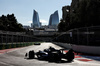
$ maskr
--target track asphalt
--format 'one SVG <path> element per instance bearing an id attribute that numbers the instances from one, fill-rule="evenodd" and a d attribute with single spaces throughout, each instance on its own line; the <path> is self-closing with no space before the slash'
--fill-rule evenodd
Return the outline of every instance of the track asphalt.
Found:
<path id="1" fill-rule="evenodd" d="M 78 54 L 74 52 L 75 58 L 75 60 L 86 62 L 91 62 L 95 61 L 93 62 L 98 61 L 99 63 L 100 59 L 100 56 L 90 55 L 79 53 Z M 11 48 L 13 49 L 8 49 L 0 50 L 0 54 L 3 54 L 9 52 L 14 51 L 18 49 L 21 49 L 19 48 Z M 68 51 L 69 50 L 65 50 L 66 54 Z"/>

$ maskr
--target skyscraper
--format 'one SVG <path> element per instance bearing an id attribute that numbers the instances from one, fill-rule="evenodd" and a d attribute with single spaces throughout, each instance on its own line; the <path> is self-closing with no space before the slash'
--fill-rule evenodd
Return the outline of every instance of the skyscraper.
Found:
<path id="1" fill-rule="evenodd" d="M 54 13 L 50 15 L 49 23 L 49 27 L 57 28 L 57 27 L 59 23 L 59 18 L 58 11 L 55 11 Z"/>
<path id="2" fill-rule="evenodd" d="M 34 9 L 33 14 L 33 28 L 40 28 L 42 26 L 40 24 L 38 12 L 37 13 Z"/>

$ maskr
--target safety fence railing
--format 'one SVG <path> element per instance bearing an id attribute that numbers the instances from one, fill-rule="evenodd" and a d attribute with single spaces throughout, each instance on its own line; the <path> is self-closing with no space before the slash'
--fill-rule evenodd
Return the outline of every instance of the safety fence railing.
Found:
<path id="1" fill-rule="evenodd" d="M 70 38 L 71 36 L 70 41 L 72 44 L 82 45 L 93 46 L 100 46 L 100 26 L 97 26 L 93 27 L 87 27 L 76 29 L 71 30 L 70 33 Z M 71 35 L 72 33 L 72 37 Z"/>
<path id="2" fill-rule="evenodd" d="M 55 39 L 57 42 L 61 42 L 73 44 L 80 45 L 94 46 L 100 46 L 100 26 L 93 26 L 91 27 L 86 27 L 73 29 L 68 31 L 57 38 Z"/>
<path id="3" fill-rule="evenodd" d="M 32 36 L 28 35 L 23 34 L 25 33 L 15 32 L 1 31 L 0 32 L 0 49 L 4 49 L 13 48 L 19 47 L 28 46 L 34 44 L 32 43 L 38 40 L 35 38 L 31 35 Z"/>

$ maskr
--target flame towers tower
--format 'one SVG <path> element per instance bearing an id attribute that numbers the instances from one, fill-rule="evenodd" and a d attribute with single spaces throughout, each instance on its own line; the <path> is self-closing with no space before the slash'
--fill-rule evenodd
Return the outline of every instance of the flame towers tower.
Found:
<path id="1" fill-rule="evenodd" d="M 33 10 L 33 21 L 32 19 L 33 23 L 33 28 L 40 28 L 41 27 L 39 19 L 39 16 L 37 11 Z"/>
<path id="2" fill-rule="evenodd" d="M 59 23 L 59 18 L 58 11 L 55 11 L 54 13 L 50 15 L 49 23 L 49 27 L 56 28 L 57 28 L 57 27 Z"/>

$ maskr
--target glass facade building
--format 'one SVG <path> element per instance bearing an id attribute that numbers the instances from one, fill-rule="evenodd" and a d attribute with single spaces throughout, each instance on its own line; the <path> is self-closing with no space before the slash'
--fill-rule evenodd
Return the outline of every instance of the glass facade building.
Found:
<path id="1" fill-rule="evenodd" d="M 33 28 L 40 28 L 41 26 L 39 19 L 39 16 L 37 11 L 33 10 L 33 21 L 32 19 L 33 23 L 32 27 L 33 25 Z"/>
<path id="2" fill-rule="evenodd" d="M 59 18 L 58 11 L 55 11 L 54 13 L 50 15 L 49 23 L 49 27 L 54 27 L 54 28 L 58 26 L 59 22 Z"/>

